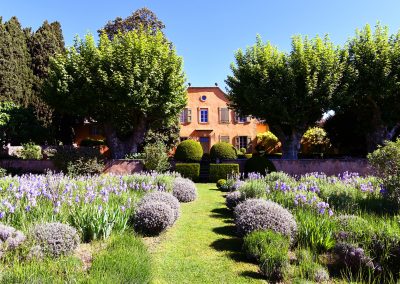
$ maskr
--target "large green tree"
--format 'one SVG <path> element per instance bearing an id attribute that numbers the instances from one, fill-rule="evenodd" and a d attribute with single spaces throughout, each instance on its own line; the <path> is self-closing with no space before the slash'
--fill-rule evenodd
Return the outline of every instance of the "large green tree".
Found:
<path id="1" fill-rule="evenodd" d="M 168 122 L 177 117 L 182 109 L 186 104 L 186 96 L 185 77 L 182 67 L 182 60 L 161 32 L 153 33 L 141 29 L 123 33 L 119 33 L 110 40 L 106 33 L 102 34 L 98 46 L 91 35 L 87 35 L 85 40 L 77 39 L 74 46 L 68 49 L 64 55 L 58 55 L 52 60 L 46 90 L 48 102 L 57 109 L 66 112 L 93 119 L 104 124 L 107 141 L 115 158 L 121 158 L 127 153 L 136 152 L 139 146 L 144 140 L 146 133 L 154 124 L 158 125 L 164 121 Z"/>
<path id="2" fill-rule="evenodd" d="M 32 100 L 32 88 L 33 74 L 30 68 L 31 59 L 27 45 L 27 32 L 24 31 L 16 17 L 12 17 L 10 20 L 3 23 L 0 17 L 0 101 L 11 101 L 16 104 L 24 106 L 28 106 Z"/>
<path id="3" fill-rule="evenodd" d="M 106 33 L 109 37 L 111 39 L 120 32 L 124 33 L 125 32 L 141 29 L 149 30 L 152 34 L 156 34 L 165 28 L 165 26 L 162 21 L 159 20 L 155 13 L 154 13 L 149 9 L 145 7 L 135 11 L 131 15 L 124 19 L 118 16 L 114 21 L 109 21 L 102 29 L 98 30 L 99 35 Z"/>
<path id="4" fill-rule="evenodd" d="M 255 44 L 244 51 L 240 50 L 235 53 L 235 63 L 231 64 L 232 75 L 227 77 L 228 94 L 232 108 L 244 115 L 251 115 L 266 121 L 282 143 L 283 157 L 290 159 L 297 159 L 301 138 L 305 131 L 319 120 L 324 112 L 330 109 L 333 97 L 340 83 L 343 66 L 341 58 L 346 56 L 339 48 L 333 45 L 327 36 L 323 38 L 317 37 L 312 39 L 295 36 L 292 40 L 292 48 L 290 53 L 283 53 L 269 43 L 264 44 L 258 36 Z"/>
<path id="5" fill-rule="evenodd" d="M 372 151 L 379 144 L 383 143 L 383 139 L 392 139 L 394 134 L 400 126 L 400 115 L 398 111 L 400 104 L 399 88 L 400 84 L 399 76 L 400 64 L 400 53 L 399 34 L 392 36 L 389 35 L 388 28 L 377 24 L 373 32 L 368 24 L 361 30 L 357 30 L 355 36 L 351 38 L 344 48 L 348 54 L 346 62 L 346 66 L 343 77 L 343 82 L 336 110 L 338 114 L 354 113 L 358 119 L 366 122 L 363 127 L 364 137 L 368 151 Z"/>

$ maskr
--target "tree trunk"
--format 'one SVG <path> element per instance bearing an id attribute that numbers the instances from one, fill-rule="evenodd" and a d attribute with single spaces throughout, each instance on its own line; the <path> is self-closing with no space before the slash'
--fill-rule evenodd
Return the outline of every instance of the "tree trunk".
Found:
<path id="1" fill-rule="evenodd" d="M 273 131 L 277 136 L 281 142 L 282 144 L 282 159 L 298 159 L 298 153 L 300 149 L 300 144 L 302 136 L 304 132 L 304 131 L 297 129 L 292 128 L 287 132 L 286 132 L 279 128 L 273 130 Z"/>
<path id="2" fill-rule="evenodd" d="M 137 153 L 139 145 L 143 143 L 146 131 L 145 121 L 141 120 L 134 130 L 132 134 L 127 139 L 121 140 L 117 135 L 117 133 L 114 128 L 110 125 L 105 125 L 105 132 L 107 140 L 107 143 L 110 148 L 111 152 L 111 157 L 114 159 L 123 159 L 127 154 L 132 153 Z"/>

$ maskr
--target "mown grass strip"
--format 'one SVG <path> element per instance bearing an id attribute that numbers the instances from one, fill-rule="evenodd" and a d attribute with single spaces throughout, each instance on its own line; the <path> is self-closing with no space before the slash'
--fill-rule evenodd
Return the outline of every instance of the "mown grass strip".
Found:
<path id="1" fill-rule="evenodd" d="M 197 184 L 199 196 L 196 201 L 181 205 L 182 214 L 177 223 L 161 237 L 161 241 L 153 251 L 154 262 L 154 282 L 158 284 L 163 283 L 266 283 L 258 273 L 258 266 L 247 261 L 245 256 L 241 251 L 242 241 L 235 236 L 235 230 L 231 214 L 224 205 L 224 194 L 216 189 L 213 184 Z"/>

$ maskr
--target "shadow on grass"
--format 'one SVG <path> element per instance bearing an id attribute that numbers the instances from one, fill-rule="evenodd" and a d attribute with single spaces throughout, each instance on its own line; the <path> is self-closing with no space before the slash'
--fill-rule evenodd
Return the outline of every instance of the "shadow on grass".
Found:
<path id="1" fill-rule="evenodd" d="M 220 235 L 227 236 L 211 243 L 210 246 L 214 249 L 218 251 L 222 251 L 227 252 L 227 256 L 237 262 L 252 263 L 255 262 L 250 261 L 242 251 L 243 240 L 236 235 L 236 228 L 233 221 L 233 215 L 232 211 L 225 207 L 219 207 L 211 210 L 212 214 L 210 215 L 212 218 L 225 219 L 222 221 L 228 225 L 224 226 L 218 227 L 212 229 L 212 231 Z M 258 273 L 249 271 L 244 271 L 242 274 L 243 277 L 247 277 L 257 279 L 263 279 L 262 275 Z"/>
<path id="2" fill-rule="evenodd" d="M 240 274 L 240 275 L 246 277 L 252 278 L 254 279 L 265 280 L 265 277 L 260 273 L 252 271 L 245 271 Z"/>
<path id="3" fill-rule="evenodd" d="M 234 237 L 236 236 L 236 227 L 233 225 L 226 225 L 228 226 L 217 227 L 212 229 L 212 231 L 218 234 L 227 236 Z"/>

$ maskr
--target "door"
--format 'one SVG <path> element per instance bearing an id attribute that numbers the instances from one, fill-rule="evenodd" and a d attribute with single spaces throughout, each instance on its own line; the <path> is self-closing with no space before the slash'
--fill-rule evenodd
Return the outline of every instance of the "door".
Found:
<path id="1" fill-rule="evenodd" d="M 201 137 L 200 136 L 199 141 L 203 149 L 203 153 L 209 153 L 210 147 L 210 137 Z"/>

